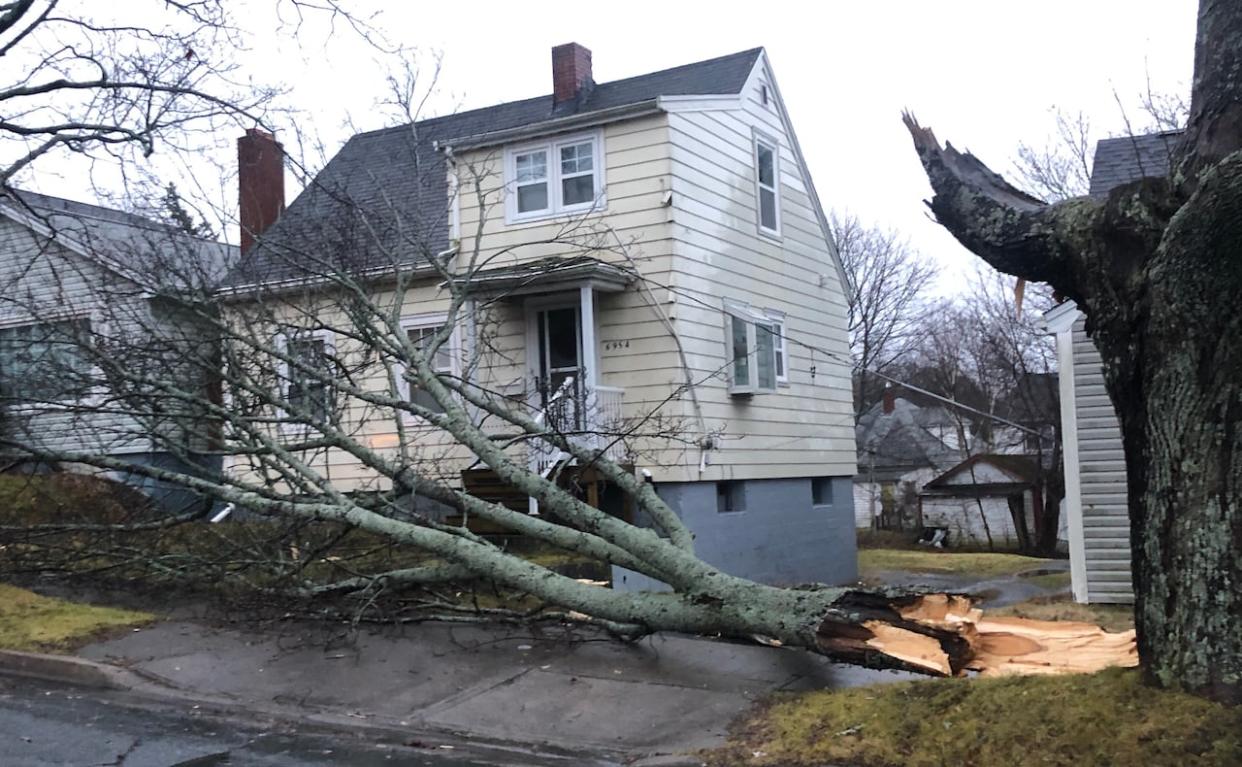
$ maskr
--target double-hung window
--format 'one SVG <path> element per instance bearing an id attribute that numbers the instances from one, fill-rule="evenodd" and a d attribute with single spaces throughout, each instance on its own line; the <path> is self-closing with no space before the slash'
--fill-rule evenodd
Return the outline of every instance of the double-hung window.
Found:
<path id="1" fill-rule="evenodd" d="M 757 221 L 760 232 L 769 235 L 780 236 L 779 161 L 779 144 L 757 133 L 754 138 L 754 158 L 756 170 Z"/>
<path id="2" fill-rule="evenodd" d="M 514 186 L 516 194 L 516 214 L 521 215 L 528 215 L 547 211 L 550 206 L 548 159 L 548 148 L 543 147 L 514 154 Z"/>
<path id="3" fill-rule="evenodd" d="M 444 327 L 446 319 L 443 315 L 434 317 L 412 318 L 403 321 L 402 326 L 413 347 L 420 353 L 426 353 L 435 337 Z M 444 412 L 444 408 L 438 403 L 432 395 L 419 385 L 412 368 L 405 377 L 405 395 L 410 402 L 433 412 Z M 433 371 L 440 375 L 452 375 L 454 371 L 454 338 L 451 333 L 448 338 L 436 348 L 434 353 L 428 361 Z"/>
<path id="4" fill-rule="evenodd" d="M 778 383 L 788 380 L 788 364 L 785 347 L 783 317 L 773 312 L 758 311 L 741 302 L 725 301 L 727 359 L 729 366 L 729 390 L 732 395 L 748 396 L 758 392 L 775 391 Z"/>
<path id="5" fill-rule="evenodd" d="M 508 194 L 506 212 L 509 221 L 520 221 L 589 210 L 602 206 L 601 139 L 597 133 L 513 148 L 508 151 L 506 166 Z"/>
<path id="6" fill-rule="evenodd" d="M 63 402 L 81 399 L 91 388 L 90 380 L 93 369 L 89 353 L 90 322 L 84 317 L 0 328 L 0 399 L 10 402 Z"/>
<path id="7" fill-rule="evenodd" d="M 293 332 L 283 337 L 283 349 L 289 360 L 284 365 L 283 398 L 287 406 L 287 416 L 296 420 L 329 422 L 333 413 L 335 398 L 331 382 L 334 370 L 334 350 L 330 335 L 325 331 Z"/>

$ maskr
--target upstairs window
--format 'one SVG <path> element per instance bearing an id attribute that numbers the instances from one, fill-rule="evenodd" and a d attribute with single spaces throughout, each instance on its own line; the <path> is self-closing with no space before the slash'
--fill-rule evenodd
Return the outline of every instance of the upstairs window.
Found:
<path id="1" fill-rule="evenodd" d="M 404 321 L 403 326 L 411 343 L 420 351 L 425 353 L 435 336 L 443 329 L 446 317 L 415 318 Z M 406 398 L 411 402 L 433 412 L 442 413 L 444 409 L 431 394 L 419 386 L 411 370 L 411 376 L 406 378 Z M 441 375 L 452 375 L 454 371 L 454 360 L 453 335 L 437 348 L 429 361 L 434 372 Z"/>
<path id="2" fill-rule="evenodd" d="M 596 133 L 585 136 L 575 136 L 545 143 L 514 148 L 508 151 L 506 165 L 507 185 L 506 217 L 509 222 L 528 220 L 590 210 L 602 206 L 601 137 Z"/>
<path id="3" fill-rule="evenodd" d="M 564 206 L 588 204 L 595 198 L 594 147 L 593 140 L 578 143 L 560 146 L 561 200 Z"/>
<path id="4" fill-rule="evenodd" d="M 542 212 L 549 208 L 549 199 L 547 157 L 548 153 L 546 149 L 515 154 L 515 180 L 517 213 L 522 214 Z"/>
<path id="5" fill-rule="evenodd" d="M 88 351 L 90 325 L 87 319 L 68 319 L 64 320 L 0 328 L 0 399 L 25 402 L 62 402 L 78 400 L 89 391 L 92 367 Z"/>
<path id="6" fill-rule="evenodd" d="M 788 368 L 785 350 L 783 319 L 773 314 L 758 312 L 742 302 L 726 301 L 726 325 L 727 356 L 729 363 L 729 386 L 731 394 L 745 396 L 759 392 L 776 390 L 778 381 L 786 381 Z"/>
<path id="7" fill-rule="evenodd" d="M 756 134 L 754 148 L 756 174 L 757 218 L 760 231 L 770 235 L 780 235 L 779 166 L 779 151 L 777 143 Z"/>

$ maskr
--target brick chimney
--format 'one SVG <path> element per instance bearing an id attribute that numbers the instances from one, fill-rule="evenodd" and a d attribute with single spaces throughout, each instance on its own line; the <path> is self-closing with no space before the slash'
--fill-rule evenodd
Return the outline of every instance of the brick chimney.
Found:
<path id="1" fill-rule="evenodd" d="M 272 134 L 257 128 L 250 128 L 238 140 L 239 204 L 240 226 L 240 247 L 243 254 L 249 251 L 264 231 L 278 220 L 285 207 L 284 178 L 284 154 L 282 145 L 275 140 Z"/>
<path id="2" fill-rule="evenodd" d="M 554 91 L 554 105 L 577 100 L 588 93 L 594 85 L 592 73 L 592 55 L 590 50 L 576 43 L 568 43 L 552 47 L 552 56 Z"/>
<path id="3" fill-rule="evenodd" d="M 895 393 L 890 383 L 886 384 L 883 391 L 882 410 L 885 415 L 889 415 L 893 413 L 895 409 Z"/>

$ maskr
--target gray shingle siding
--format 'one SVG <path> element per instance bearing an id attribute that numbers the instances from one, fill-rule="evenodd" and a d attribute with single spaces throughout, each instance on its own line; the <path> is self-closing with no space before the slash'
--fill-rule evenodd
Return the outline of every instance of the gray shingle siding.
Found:
<path id="1" fill-rule="evenodd" d="M 469 137 L 520 128 L 570 116 L 583 116 L 675 95 L 716 95 L 740 93 L 762 49 L 754 49 L 714 59 L 595 86 L 581 99 L 554 105 L 551 94 L 355 135 L 344 145 L 226 280 L 226 286 L 235 287 L 287 280 L 311 280 L 331 269 L 357 271 L 415 264 L 449 246 L 449 202 L 446 160 L 436 146 Z"/>

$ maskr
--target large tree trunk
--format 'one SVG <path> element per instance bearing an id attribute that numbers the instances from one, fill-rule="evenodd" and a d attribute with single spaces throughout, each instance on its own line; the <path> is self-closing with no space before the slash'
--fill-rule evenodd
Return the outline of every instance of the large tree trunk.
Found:
<path id="1" fill-rule="evenodd" d="M 1235 703 L 1242 702 L 1242 470 L 1239 435 L 1242 406 L 1242 322 L 1236 309 L 1242 286 L 1242 70 L 1242 4 L 1204 1 L 1200 7 L 1191 121 L 1168 178 L 1147 178 L 1118 187 L 1103 201 L 1076 198 L 1050 207 L 1012 187 L 972 156 L 941 144 L 909 115 L 906 121 L 936 196 L 929 204 L 941 223 L 968 247 L 998 269 L 1023 278 L 1047 282 L 1080 304 L 1103 359 L 1108 387 L 1121 422 L 1126 454 L 1137 626 L 1141 658 L 1150 680 Z"/>
<path id="2" fill-rule="evenodd" d="M 1121 419 L 1127 461 L 1136 612 L 1141 653 L 1149 672 L 1164 685 L 1181 685 L 1219 699 L 1242 703 L 1242 448 L 1239 418 L 1242 402 L 1242 323 L 1235 307 L 1242 288 L 1242 166 L 1236 154 L 1202 181 L 1194 197 L 1168 227 L 1162 242 L 1149 262 L 1145 310 L 1134 328 L 1099 327 L 1094 337 L 1109 368 L 1108 387 Z"/>
<path id="3" fill-rule="evenodd" d="M 907 123 L 936 195 L 930 207 L 949 232 L 993 266 L 1018 277 L 1050 283 L 1086 311 L 1122 427 L 1129 478 L 1130 531 L 1140 655 L 1149 679 L 1226 701 L 1242 702 L 1242 471 L 1239 428 L 1242 411 L 1242 321 L 1236 307 L 1242 284 L 1242 98 L 1242 3 L 1204 1 L 1200 8 L 1191 121 L 1168 179 L 1143 179 L 1111 191 L 1107 201 L 1080 199 L 1049 206 L 1015 189 L 975 158 L 940 142 L 908 114 Z"/>

